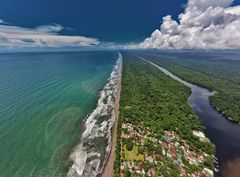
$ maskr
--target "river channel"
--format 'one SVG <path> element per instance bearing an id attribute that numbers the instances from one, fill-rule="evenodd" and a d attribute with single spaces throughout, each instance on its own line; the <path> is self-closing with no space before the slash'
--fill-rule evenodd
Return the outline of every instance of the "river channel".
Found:
<path id="1" fill-rule="evenodd" d="M 202 123 L 206 128 L 205 133 L 206 135 L 216 147 L 216 154 L 217 164 L 215 164 L 215 177 L 240 177 L 240 128 L 239 124 L 234 123 L 230 121 L 221 114 L 215 109 L 212 106 L 210 102 L 209 97 L 213 95 L 214 93 L 205 88 L 196 85 L 188 82 L 180 78 L 172 73 L 168 70 L 150 61 L 149 61 L 142 57 L 138 57 L 151 64 L 157 68 L 170 77 L 182 83 L 191 89 L 192 92 L 188 99 L 188 103 L 192 109 L 199 118 Z"/>

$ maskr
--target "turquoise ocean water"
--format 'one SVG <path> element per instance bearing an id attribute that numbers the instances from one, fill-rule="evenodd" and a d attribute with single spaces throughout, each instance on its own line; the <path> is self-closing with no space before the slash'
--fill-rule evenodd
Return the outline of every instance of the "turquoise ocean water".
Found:
<path id="1" fill-rule="evenodd" d="M 83 120 L 95 108 L 99 96 L 99 92 L 106 82 L 117 60 L 118 56 L 116 52 L 60 52 L 56 53 L 32 53 L 0 54 L 0 176 L 7 177 L 54 176 L 65 176 L 71 163 L 68 159 L 73 147 L 75 146 L 81 137 Z"/>

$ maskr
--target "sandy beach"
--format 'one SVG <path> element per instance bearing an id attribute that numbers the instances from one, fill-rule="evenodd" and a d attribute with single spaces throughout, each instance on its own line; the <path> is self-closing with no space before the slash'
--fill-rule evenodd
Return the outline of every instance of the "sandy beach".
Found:
<path id="1" fill-rule="evenodd" d="M 98 176 L 101 177 L 113 177 L 114 173 L 114 169 L 115 153 L 117 138 L 117 126 L 119 114 L 119 104 L 120 100 L 121 86 L 121 81 L 120 81 L 118 86 L 118 90 L 117 97 L 115 103 L 116 119 L 115 124 L 112 128 L 112 145 L 110 153 L 107 161 L 106 162 L 105 167 L 104 165 L 103 172 Z"/>

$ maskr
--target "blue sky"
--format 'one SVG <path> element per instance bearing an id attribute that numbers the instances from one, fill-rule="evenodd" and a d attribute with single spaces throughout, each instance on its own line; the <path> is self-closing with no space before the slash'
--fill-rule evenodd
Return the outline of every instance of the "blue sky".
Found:
<path id="1" fill-rule="evenodd" d="M 189 49 L 194 48 L 233 49 L 240 48 L 240 9 L 240 0 L 0 0 L 0 48 L 37 47 L 81 47 L 98 46 L 102 47 L 125 46 L 145 48 L 185 48 Z M 184 14 L 179 19 L 180 13 Z"/>
<path id="2" fill-rule="evenodd" d="M 97 38 L 102 41 L 119 42 L 128 42 L 141 41 L 149 35 L 152 31 L 160 26 L 160 23 L 163 16 L 170 14 L 175 18 L 177 18 L 178 14 L 183 11 L 183 5 L 188 1 L 184 0 L 117 0 L 0 0 L 0 19 L 17 26 L 32 28 L 41 25 L 47 25 L 55 23 L 59 24 L 63 26 L 72 28 L 72 30 L 65 30 L 61 31 L 61 34 L 74 35 L 83 35 Z"/>

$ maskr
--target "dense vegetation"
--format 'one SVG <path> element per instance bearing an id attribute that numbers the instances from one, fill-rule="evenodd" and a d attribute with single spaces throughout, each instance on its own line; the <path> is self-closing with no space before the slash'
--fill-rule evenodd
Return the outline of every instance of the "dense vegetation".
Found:
<path id="1" fill-rule="evenodd" d="M 239 55 L 235 55 L 222 53 L 217 55 L 218 54 L 207 54 L 203 55 L 199 53 L 190 54 L 188 53 L 182 54 L 178 54 L 175 56 L 171 56 L 168 54 L 164 54 L 155 52 L 154 54 L 145 52 L 140 55 L 143 56 L 159 65 L 164 67 L 177 75 L 182 78 L 190 82 L 195 83 L 216 92 L 210 99 L 214 107 L 215 107 L 224 115 L 229 119 L 236 122 L 240 123 L 240 60 Z"/>
<path id="2" fill-rule="evenodd" d="M 191 150 L 199 154 L 203 154 L 206 153 L 210 155 L 204 159 L 204 163 L 198 166 L 189 164 L 183 156 L 182 162 L 187 166 L 187 172 L 191 173 L 205 166 L 212 168 L 213 166 L 213 162 L 212 155 L 214 154 L 215 148 L 209 141 L 201 141 L 193 134 L 193 130 L 198 131 L 205 131 L 199 120 L 194 114 L 188 105 L 187 100 L 191 92 L 190 89 L 178 82 L 170 78 L 150 64 L 135 57 L 129 53 L 123 53 L 123 70 L 122 87 L 120 105 L 120 115 L 118 124 L 117 135 L 118 140 L 116 152 L 115 171 L 115 175 L 119 177 L 121 163 L 125 160 L 132 159 L 135 161 L 143 161 L 144 166 L 149 169 L 154 164 L 147 164 L 143 157 L 151 155 L 162 162 L 155 164 L 157 176 L 178 176 L 180 172 L 174 162 L 168 157 L 162 155 L 162 146 L 145 139 L 143 145 L 140 145 L 140 140 L 135 137 L 127 139 L 121 138 L 122 134 L 127 134 L 129 130 L 122 128 L 122 124 L 128 124 L 133 126 L 134 131 L 144 133 L 146 137 L 151 137 L 158 140 L 163 136 L 165 131 L 169 131 L 174 132 L 175 139 L 179 140 L 180 144 L 188 144 Z M 129 170 L 125 171 L 125 175 L 130 175 Z M 131 157 L 129 157 L 131 152 Z"/>

